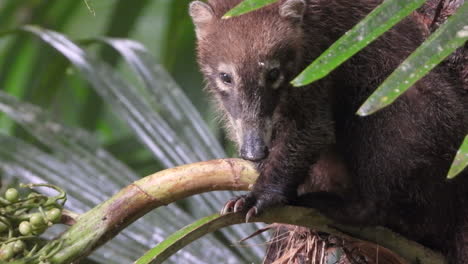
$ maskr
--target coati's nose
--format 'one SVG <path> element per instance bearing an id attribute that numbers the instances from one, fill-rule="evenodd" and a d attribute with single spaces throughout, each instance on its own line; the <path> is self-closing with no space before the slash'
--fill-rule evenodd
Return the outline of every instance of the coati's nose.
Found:
<path id="1" fill-rule="evenodd" d="M 254 132 L 249 132 L 251 133 L 248 133 L 244 136 L 243 145 L 241 146 L 240 153 L 241 158 L 252 161 L 259 161 L 267 157 L 268 153 L 268 150 L 263 140 L 258 134 Z"/>

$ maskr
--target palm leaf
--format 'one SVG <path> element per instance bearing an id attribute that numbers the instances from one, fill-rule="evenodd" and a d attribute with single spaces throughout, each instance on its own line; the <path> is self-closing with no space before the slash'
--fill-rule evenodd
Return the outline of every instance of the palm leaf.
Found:
<path id="1" fill-rule="evenodd" d="M 468 135 L 467 135 L 464 140 L 462 144 L 455 157 L 450 170 L 447 177 L 450 179 L 453 178 L 463 171 L 468 165 Z"/>
<path id="2" fill-rule="evenodd" d="M 227 12 L 227 13 L 222 17 L 226 19 L 232 17 L 237 16 L 256 10 L 273 3 L 279 0 L 244 0 L 236 6 Z"/>
<path id="3" fill-rule="evenodd" d="M 362 116 L 369 115 L 391 104 L 416 82 L 428 73 L 448 56 L 453 53 L 456 49 L 465 44 L 468 39 L 468 3 L 464 3 L 454 15 L 449 18 L 447 22 L 443 25 L 435 32 L 394 71 L 374 92 L 358 110 L 358 114 Z"/>
<path id="4" fill-rule="evenodd" d="M 386 0 L 376 8 L 365 18 L 339 39 L 328 49 L 324 52 L 298 76 L 291 83 L 296 86 L 301 86 L 309 84 L 326 76 L 334 69 L 365 47 L 412 12 L 423 4 L 427 0 Z"/>

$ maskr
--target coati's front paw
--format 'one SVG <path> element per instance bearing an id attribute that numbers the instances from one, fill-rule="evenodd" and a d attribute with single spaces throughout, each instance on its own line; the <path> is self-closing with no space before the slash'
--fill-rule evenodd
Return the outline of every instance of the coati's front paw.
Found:
<path id="1" fill-rule="evenodd" d="M 253 205 L 255 200 L 253 196 L 249 194 L 250 195 L 242 195 L 232 198 L 225 204 L 220 213 L 222 215 L 224 215 L 230 213 L 235 213 L 245 210 L 243 209 L 249 207 L 245 205 Z"/>
<path id="2" fill-rule="evenodd" d="M 256 195 L 256 193 L 252 192 L 251 193 L 232 198 L 227 202 L 221 211 L 221 215 L 229 213 L 234 213 L 244 211 L 246 211 L 246 222 L 248 222 L 251 217 L 259 215 L 263 211 L 268 208 L 286 204 L 287 200 L 284 197 L 276 195 L 274 197 L 273 195 L 260 193 L 260 195 Z"/>

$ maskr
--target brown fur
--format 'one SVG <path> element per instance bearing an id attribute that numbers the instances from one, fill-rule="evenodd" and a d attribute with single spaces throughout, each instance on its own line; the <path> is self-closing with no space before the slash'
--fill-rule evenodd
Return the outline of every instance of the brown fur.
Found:
<path id="1" fill-rule="evenodd" d="M 404 20 L 330 74 L 327 78 L 303 88 L 292 88 L 288 82 L 336 40 L 381 2 L 377 0 L 307 0 L 302 14 L 300 0 L 283 0 L 254 12 L 227 20 L 221 19 L 222 15 L 241 0 L 210 0 L 208 5 L 192 4 L 191 13 L 197 28 L 199 62 L 214 96 L 232 121 L 229 125 L 238 133 L 233 139 L 241 146 L 258 150 L 266 144 L 269 153 L 258 162 L 260 176 L 251 193 L 229 202 L 227 208 L 231 210 L 241 206 L 251 214 L 268 207 L 288 203 L 314 207 L 338 221 L 350 224 L 383 225 L 448 256 L 450 263 L 468 264 L 468 176 L 466 171 L 452 181 L 447 181 L 445 177 L 455 153 L 468 129 L 468 98 L 460 77 L 464 67 L 455 62 L 439 66 L 415 85 L 392 105 L 367 118 L 354 115 L 359 107 L 378 86 L 428 35 L 429 27 L 421 26 L 421 17 L 415 14 Z M 261 64 L 277 59 L 282 79 L 280 88 L 273 89 L 273 84 L 260 81 L 267 72 Z M 225 85 L 220 82 L 220 63 L 227 63 L 233 81 Z M 298 197 L 298 186 L 305 183 L 308 176 L 311 192 Z M 272 120 L 272 140 L 264 140 L 269 126 L 267 120 Z"/>

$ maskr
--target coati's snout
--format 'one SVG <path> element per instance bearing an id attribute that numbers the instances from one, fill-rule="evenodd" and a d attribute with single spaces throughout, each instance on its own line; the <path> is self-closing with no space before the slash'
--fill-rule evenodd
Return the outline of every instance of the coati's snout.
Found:
<path id="1" fill-rule="evenodd" d="M 266 158 L 268 154 L 268 149 L 265 143 L 261 134 L 254 130 L 246 132 L 243 138 L 242 143 L 239 154 L 242 159 L 253 161 L 259 161 Z"/>
<path id="2" fill-rule="evenodd" d="M 249 118 L 244 114 L 237 119 L 233 119 L 230 112 L 226 110 L 226 113 L 229 117 L 230 122 L 226 122 L 230 138 L 235 141 L 238 147 L 238 153 L 241 158 L 252 161 L 257 162 L 267 158 L 269 153 L 269 149 L 271 145 L 273 130 L 273 126 L 270 118 L 265 118 L 267 122 L 261 118 L 252 119 L 255 115 Z"/>

